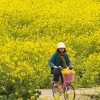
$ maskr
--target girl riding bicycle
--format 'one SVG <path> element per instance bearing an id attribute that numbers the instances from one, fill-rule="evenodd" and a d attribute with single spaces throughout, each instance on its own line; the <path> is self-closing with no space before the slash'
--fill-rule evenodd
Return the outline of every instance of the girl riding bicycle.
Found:
<path id="1" fill-rule="evenodd" d="M 61 80 L 63 84 L 63 77 L 61 72 L 61 68 L 58 67 L 61 66 L 63 68 L 67 68 L 67 65 L 71 71 L 72 68 L 73 70 L 73 66 L 71 62 L 67 53 L 66 52 L 66 47 L 64 43 L 63 42 L 59 42 L 58 44 L 56 53 L 54 53 L 49 62 L 50 67 L 51 69 L 51 73 L 52 73 L 54 77 L 53 82 L 54 80 L 54 86 L 58 86 L 59 84 L 59 77 L 61 77 Z"/>

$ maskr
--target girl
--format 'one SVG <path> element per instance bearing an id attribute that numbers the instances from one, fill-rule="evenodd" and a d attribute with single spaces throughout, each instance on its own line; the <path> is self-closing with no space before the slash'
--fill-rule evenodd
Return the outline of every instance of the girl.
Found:
<path id="1" fill-rule="evenodd" d="M 61 66 L 63 68 L 67 68 L 68 65 L 69 69 L 72 69 L 73 67 L 69 58 L 68 54 L 66 52 L 66 47 L 64 43 L 63 42 L 59 42 L 58 45 L 56 53 L 54 54 L 53 55 L 50 60 L 49 63 L 51 69 L 51 73 L 52 73 L 54 77 L 53 82 L 54 80 L 54 86 L 58 86 L 59 84 L 59 77 L 61 77 L 61 80 L 63 84 L 63 79 L 61 71 L 61 68 L 58 67 Z"/>

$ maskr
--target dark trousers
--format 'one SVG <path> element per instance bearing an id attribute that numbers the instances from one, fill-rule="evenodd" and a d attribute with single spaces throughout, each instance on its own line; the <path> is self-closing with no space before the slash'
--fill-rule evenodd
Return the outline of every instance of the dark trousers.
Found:
<path id="1" fill-rule="evenodd" d="M 63 77 L 61 71 L 61 69 L 59 68 L 57 68 L 52 70 L 52 75 L 53 73 L 54 79 L 52 80 L 56 81 L 60 81 L 59 80 L 60 77 L 63 84 Z"/>

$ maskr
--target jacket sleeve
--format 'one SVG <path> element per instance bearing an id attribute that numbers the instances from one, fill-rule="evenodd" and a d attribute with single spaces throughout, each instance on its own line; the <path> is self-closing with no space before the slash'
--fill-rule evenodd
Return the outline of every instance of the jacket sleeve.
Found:
<path id="1" fill-rule="evenodd" d="M 53 68 L 55 66 L 54 63 L 56 55 L 55 53 L 51 58 L 49 62 L 50 69 L 51 68 Z"/>
<path id="2" fill-rule="evenodd" d="M 72 66 L 72 64 L 69 58 L 68 54 L 66 54 L 65 59 L 66 59 L 66 63 L 68 67 Z"/>

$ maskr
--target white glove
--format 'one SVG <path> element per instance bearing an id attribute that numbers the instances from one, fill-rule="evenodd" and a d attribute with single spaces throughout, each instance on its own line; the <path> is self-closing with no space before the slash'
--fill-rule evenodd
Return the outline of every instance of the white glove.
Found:
<path id="1" fill-rule="evenodd" d="M 55 69 L 59 67 L 55 66 L 53 68 Z"/>

